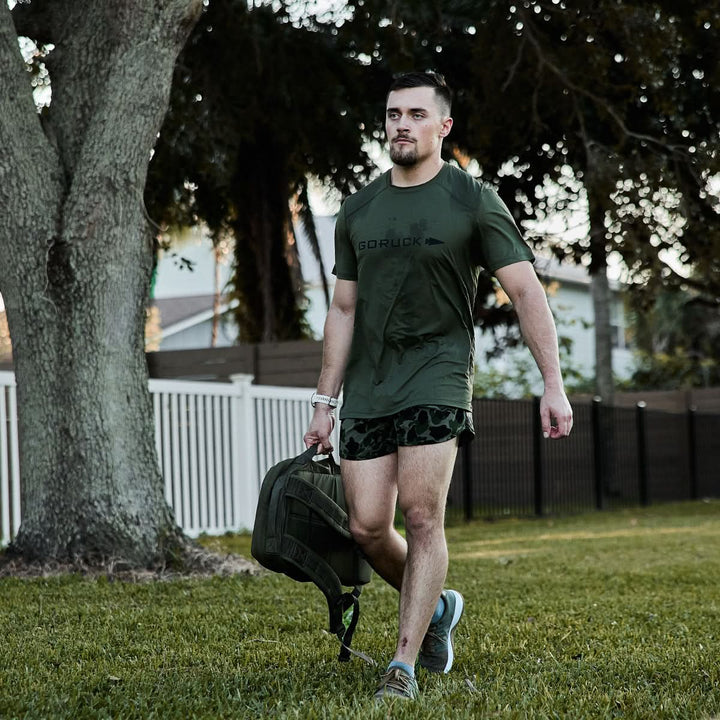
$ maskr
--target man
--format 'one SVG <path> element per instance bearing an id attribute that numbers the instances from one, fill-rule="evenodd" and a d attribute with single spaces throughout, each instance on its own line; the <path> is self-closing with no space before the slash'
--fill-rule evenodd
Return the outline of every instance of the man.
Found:
<path id="1" fill-rule="evenodd" d="M 542 374 L 545 387 L 541 405 L 544 437 L 559 438 L 570 434 L 573 414 L 563 389 L 555 326 L 542 288 L 532 268 L 532 257 L 507 209 L 493 189 L 441 160 L 442 141 L 452 129 L 451 94 L 442 76 L 434 73 L 411 73 L 394 80 L 386 100 L 386 128 L 393 168 L 345 201 L 336 221 L 336 286 L 324 329 L 323 364 L 313 404 L 316 410 L 304 439 L 308 446 L 319 442 L 321 452 L 332 452 L 333 410 L 344 382 L 339 452 L 352 534 L 378 574 L 400 592 L 398 641 L 394 657 L 374 697 L 416 698 L 418 690 L 414 668 L 416 661 L 431 672 L 449 672 L 454 660 L 453 634 L 463 612 L 463 597 L 455 590 L 442 590 L 449 562 L 444 530 L 444 510 L 458 445 L 473 439 L 471 403 L 474 362 L 474 332 L 472 312 L 480 266 L 494 274 L 515 306 L 525 339 Z M 406 540 L 393 528 L 396 503 L 404 517 Z"/>

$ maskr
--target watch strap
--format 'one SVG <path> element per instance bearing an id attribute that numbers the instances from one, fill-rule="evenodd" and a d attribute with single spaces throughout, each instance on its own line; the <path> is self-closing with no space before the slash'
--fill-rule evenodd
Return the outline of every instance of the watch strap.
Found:
<path id="1" fill-rule="evenodd" d="M 311 395 L 311 404 L 314 408 L 317 403 L 322 403 L 327 405 L 332 408 L 336 408 L 338 405 L 338 398 L 332 397 L 327 395 L 323 395 L 316 392 Z"/>

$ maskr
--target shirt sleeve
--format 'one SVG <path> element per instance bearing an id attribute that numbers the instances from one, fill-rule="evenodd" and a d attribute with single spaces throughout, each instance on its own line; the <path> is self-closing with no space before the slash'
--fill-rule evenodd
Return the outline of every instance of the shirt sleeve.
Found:
<path id="1" fill-rule="evenodd" d="M 488 186 L 483 186 L 482 193 L 477 215 L 477 221 L 479 233 L 479 241 L 475 245 L 474 261 L 492 273 L 501 268 L 520 261 L 527 261 L 534 262 L 534 254 L 524 240 L 510 212 L 505 204 L 494 189 Z"/>
<path id="2" fill-rule="evenodd" d="M 335 228 L 335 265 L 332 272 L 339 279 L 357 281 L 357 258 L 348 231 L 345 213 L 345 204 L 343 203 L 337 217 Z"/>

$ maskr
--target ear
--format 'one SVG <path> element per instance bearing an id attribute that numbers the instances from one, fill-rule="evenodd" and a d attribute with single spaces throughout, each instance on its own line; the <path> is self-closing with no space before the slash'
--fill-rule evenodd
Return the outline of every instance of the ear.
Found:
<path id="1" fill-rule="evenodd" d="M 440 137 L 444 138 L 450 133 L 453 123 L 453 119 L 450 117 L 446 117 L 443 122 L 440 133 Z"/>

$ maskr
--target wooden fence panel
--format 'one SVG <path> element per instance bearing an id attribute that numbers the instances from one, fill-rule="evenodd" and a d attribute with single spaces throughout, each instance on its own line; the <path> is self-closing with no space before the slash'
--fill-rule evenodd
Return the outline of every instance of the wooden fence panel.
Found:
<path id="1" fill-rule="evenodd" d="M 250 345 L 240 345 L 222 348 L 151 352 L 146 354 L 150 378 L 183 379 L 201 381 L 215 381 L 228 382 L 232 375 L 245 373 L 255 375 L 255 347 Z"/>
<path id="2" fill-rule="evenodd" d="M 316 387 L 322 364 L 322 343 L 313 341 L 289 342 L 261 344 L 256 347 L 255 383 L 259 384 L 279 386 L 305 387 L 312 388 Z"/>

